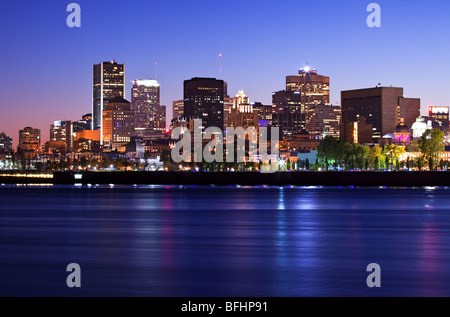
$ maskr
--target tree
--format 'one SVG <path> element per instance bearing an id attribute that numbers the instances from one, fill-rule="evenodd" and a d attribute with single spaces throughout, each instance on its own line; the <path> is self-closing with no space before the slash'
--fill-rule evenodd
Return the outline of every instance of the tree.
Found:
<path id="1" fill-rule="evenodd" d="M 427 162 L 430 171 L 435 170 L 435 165 L 439 162 L 439 158 L 441 154 L 445 149 L 444 140 L 444 134 L 441 130 L 437 129 L 429 129 L 424 133 L 418 143 L 420 152 L 425 162 Z"/>
<path id="2" fill-rule="evenodd" d="M 371 147 L 368 154 L 367 158 L 368 158 L 369 167 L 373 167 L 374 170 L 377 171 L 380 169 L 380 162 L 382 162 L 386 159 L 385 158 L 383 154 L 383 150 L 380 146 L 376 145 L 378 146 Z"/>
<path id="3" fill-rule="evenodd" d="M 345 158 L 346 148 L 349 144 L 328 135 L 319 145 L 317 149 L 318 153 L 318 158 L 320 158 L 325 164 L 326 169 L 328 170 L 330 164 L 337 168 L 342 162 Z"/>
<path id="4" fill-rule="evenodd" d="M 400 159 L 401 155 L 405 154 L 405 147 L 394 144 L 390 144 L 386 145 L 383 152 L 386 156 L 387 160 L 387 164 L 391 165 L 391 170 L 393 164 Z"/>

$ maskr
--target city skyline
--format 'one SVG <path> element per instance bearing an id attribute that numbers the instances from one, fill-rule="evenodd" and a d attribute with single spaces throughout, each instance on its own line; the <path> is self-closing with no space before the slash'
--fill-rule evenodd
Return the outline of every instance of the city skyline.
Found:
<path id="1" fill-rule="evenodd" d="M 1 33 L 0 38 L 5 45 L 4 58 L 4 76 L 1 80 L 0 91 L 3 97 L 2 110 L 8 113 L 0 119 L 0 130 L 13 137 L 14 148 L 18 147 L 18 130 L 28 126 L 42 130 L 42 143 L 49 139 L 49 125 L 56 120 L 75 120 L 92 109 L 92 65 L 111 59 L 127 64 L 125 98 L 130 101 L 132 80 L 140 78 L 152 78 L 158 61 L 158 80 L 161 85 L 161 104 L 169 105 L 167 122 L 171 122 L 171 103 L 183 97 L 183 80 L 201 76 L 219 78 L 219 53 L 222 54 L 222 79 L 228 82 L 229 95 L 235 95 L 241 88 L 254 100 L 270 105 L 272 93 L 283 88 L 286 76 L 296 72 L 308 63 L 321 73 L 331 77 L 331 104 L 339 104 L 341 90 L 375 87 L 379 82 L 384 86 L 405 87 L 405 97 L 416 97 L 422 100 L 422 114 L 426 114 L 428 105 L 447 106 L 450 99 L 445 92 L 450 82 L 448 72 L 443 71 L 450 65 L 445 55 L 449 45 L 441 40 L 445 35 L 446 9 L 450 4 L 442 2 L 440 11 L 419 4 L 402 1 L 393 4 L 386 1 L 378 1 L 382 9 L 382 28 L 370 30 L 365 23 L 367 16 L 366 7 L 369 2 L 349 1 L 345 6 L 328 0 L 321 4 L 288 2 L 281 4 L 270 1 L 264 3 L 228 1 L 222 5 L 204 1 L 188 4 L 178 1 L 159 3 L 138 1 L 120 6 L 126 14 L 114 27 L 116 39 L 122 43 L 116 46 L 110 37 L 101 39 L 100 34 L 108 30 L 107 17 L 120 7 L 115 0 L 108 7 L 101 1 L 94 3 L 79 1 L 82 11 L 82 28 L 70 30 L 65 23 L 67 3 L 54 3 L 0 4 L 0 10 L 8 13 L 0 26 L 11 31 Z M 295 31 L 288 31 L 295 23 L 308 24 L 318 20 L 327 22 L 316 26 L 309 38 L 305 40 Z M 136 49 L 132 45 L 139 36 L 159 28 L 164 29 L 151 43 L 139 42 Z M 256 22 L 238 26 L 232 24 L 239 20 L 239 15 L 231 15 L 237 7 L 248 14 Z M 23 93 L 23 83 L 32 73 L 41 75 L 38 80 Z M 193 36 L 192 32 L 206 23 L 216 26 L 204 29 L 204 36 Z M 148 12 L 154 13 L 154 24 L 140 22 Z M 229 44 L 241 40 L 247 49 L 235 48 Z M 105 13 L 99 16 L 93 13 L 101 8 Z M 421 20 L 412 20 L 418 13 L 421 12 Z M 184 16 L 184 12 L 190 12 L 192 16 Z M 179 45 L 186 45 L 182 52 Z M 297 22 L 300 15 L 303 22 Z M 261 23 L 270 19 L 271 23 Z"/>

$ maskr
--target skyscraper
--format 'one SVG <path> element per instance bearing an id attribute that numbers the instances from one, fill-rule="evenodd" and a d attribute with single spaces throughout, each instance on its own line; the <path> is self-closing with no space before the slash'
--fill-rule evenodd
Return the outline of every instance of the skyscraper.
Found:
<path id="1" fill-rule="evenodd" d="M 135 123 L 136 133 L 142 136 L 145 130 L 159 130 L 160 124 L 157 117 L 160 105 L 160 84 L 155 80 L 144 80 L 141 79 L 133 81 L 132 96 L 132 108 L 135 112 Z"/>
<path id="2" fill-rule="evenodd" d="M 228 122 L 228 126 L 233 127 L 241 127 L 245 129 L 252 127 L 259 129 L 259 124 L 258 111 L 250 104 L 249 99 L 245 93 L 242 90 L 237 93 L 235 98 L 233 98 L 233 104 L 230 111 Z"/>
<path id="3" fill-rule="evenodd" d="M 286 76 L 286 90 L 291 91 L 300 92 L 302 96 L 302 102 L 305 106 L 305 112 L 309 106 L 321 104 L 328 105 L 330 104 L 330 79 L 328 76 L 318 75 L 317 70 L 310 69 L 308 66 L 303 69 L 299 70 L 298 75 L 290 76 Z"/>
<path id="4" fill-rule="evenodd" d="M 103 112 L 106 108 L 107 103 L 112 99 L 116 97 L 121 97 L 125 98 L 125 64 L 119 64 L 114 61 L 109 62 L 103 62 L 93 66 L 93 93 L 92 130 L 102 130 L 102 116 Z"/>
<path id="5" fill-rule="evenodd" d="M 41 142 L 41 134 L 39 129 L 35 129 L 31 127 L 26 127 L 22 130 L 19 130 L 19 137 L 18 152 L 23 152 L 27 158 L 32 158 L 36 156 L 40 152 Z"/>
<path id="6" fill-rule="evenodd" d="M 3 131 L 1 134 L 0 132 L 0 154 L 5 154 L 12 153 L 12 137 L 7 136 Z"/>
<path id="7" fill-rule="evenodd" d="M 161 105 L 156 107 L 155 121 L 155 125 L 154 130 L 164 132 L 166 128 L 166 107 L 165 105 Z"/>
<path id="8" fill-rule="evenodd" d="M 184 82 L 184 116 L 187 118 L 197 118 L 202 119 L 203 126 L 205 129 L 209 127 L 217 127 L 223 130 L 224 124 L 224 81 L 213 78 L 193 78 Z"/>
<path id="9" fill-rule="evenodd" d="M 288 138 L 294 135 L 302 132 L 305 128 L 305 111 L 302 102 L 302 96 L 300 92 L 294 91 L 287 91 L 283 90 L 274 93 L 272 97 L 273 109 L 273 127 L 280 127 L 280 138 Z"/>
<path id="10" fill-rule="evenodd" d="M 306 67 L 298 71 L 298 75 L 286 76 L 286 90 L 280 91 L 273 94 L 274 118 L 274 126 L 280 126 L 280 135 L 284 138 L 300 133 L 306 129 L 307 119 L 306 113 L 310 107 L 321 104 L 324 105 L 329 105 L 330 79 L 328 76 L 318 75 L 317 71 Z"/>
<path id="11" fill-rule="evenodd" d="M 119 147 L 125 145 L 130 142 L 132 136 L 134 136 L 135 132 L 134 124 L 135 124 L 134 110 L 131 110 L 131 106 L 130 102 L 121 97 L 117 97 L 110 100 L 107 105 L 105 111 L 103 111 L 103 129 L 102 138 L 104 147 L 108 149 L 115 150 Z"/>
<path id="12" fill-rule="evenodd" d="M 358 89 L 356 90 L 342 91 L 341 94 L 342 123 L 344 127 L 346 124 L 360 121 L 360 118 L 364 117 L 367 124 L 373 125 L 372 139 L 376 142 L 385 135 L 393 133 L 396 127 L 400 122 L 401 118 L 404 118 L 404 122 L 410 128 L 420 114 L 420 99 L 412 98 L 405 98 L 403 95 L 403 88 L 393 87 L 374 87 L 376 88 Z M 344 139 L 346 134 L 343 134 Z"/>
<path id="13" fill-rule="evenodd" d="M 71 121 L 55 121 L 53 122 L 55 123 L 50 126 L 50 141 L 57 142 L 64 142 L 65 146 L 65 151 L 68 152 L 70 151 L 72 146 L 71 129 Z"/>
<path id="14" fill-rule="evenodd" d="M 323 137 L 323 135 L 339 138 L 340 134 L 341 110 L 340 106 L 313 105 L 308 108 L 306 115 L 306 128 L 307 132 L 316 137 L 318 136 Z"/>
<path id="15" fill-rule="evenodd" d="M 184 116 L 184 100 L 176 100 L 178 101 L 173 101 L 173 106 L 172 119 L 176 120 L 177 119 Z"/>

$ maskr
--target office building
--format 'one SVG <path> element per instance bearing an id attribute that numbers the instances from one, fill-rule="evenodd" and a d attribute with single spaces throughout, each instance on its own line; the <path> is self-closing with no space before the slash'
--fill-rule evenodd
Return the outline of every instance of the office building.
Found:
<path id="1" fill-rule="evenodd" d="M 340 133 L 341 137 L 344 141 L 352 144 L 356 143 L 363 144 L 373 144 L 373 125 L 366 122 L 366 117 L 359 117 L 356 121 L 350 122 L 346 122 L 341 125 L 341 131 Z"/>
<path id="2" fill-rule="evenodd" d="M 71 121 L 64 120 L 66 121 L 55 121 L 53 122 L 55 123 L 50 126 L 50 141 L 55 142 L 63 142 L 65 145 L 65 151 L 61 151 L 64 152 L 68 152 L 71 150 L 72 146 L 71 127 L 72 129 Z"/>
<path id="3" fill-rule="evenodd" d="M 102 126 L 102 116 L 103 112 L 106 108 L 107 103 L 112 99 L 116 97 L 121 97 L 125 98 L 125 64 L 119 64 L 114 61 L 109 62 L 103 62 L 93 66 L 93 99 L 92 122 L 92 130 L 101 130 Z"/>
<path id="4" fill-rule="evenodd" d="M 159 123 L 157 118 L 160 105 L 160 84 L 155 80 L 144 80 L 141 79 L 133 81 L 132 94 L 132 108 L 135 112 L 135 127 L 137 135 L 141 135 L 146 129 L 153 130 L 158 129 Z"/>
<path id="5" fill-rule="evenodd" d="M 100 139 L 100 130 L 84 130 L 77 133 L 76 131 L 73 142 L 73 151 L 76 153 L 86 152 L 97 153 L 101 152 Z"/>
<path id="6" fill-rule="evenodd" d="M 31 127 L 26 127 L 22 130 L 19 130 L 19 136 L 18 153 L 24 153 L 25 157 L 29 158 L 33 158 L 37 156 L 40 152 L 41 146 L 41 134 L 40 129 L 35 129 Z"/>
<path id="7" fill-rule="evenodd" d="M 400 118 L 404 118 L 404 123 L 409 126 L 412 126 L 416 119 L 420 114 L 420 99 L 410 98 L 405 98 L 403 92 L 403 88 L 391 87 L 374 87 L 376 88 L 359 89 L 355 90 L 343 91 L 341 93 L 342 125 L 349 123 L 356 122 L 363 116 L 367 124 L 373 125 L 372 139 L 377 143 L 380 138 L 387 134 L 392 134 L 397 126 L 400 122 Z"/>
<path id="8" fill-rule="evenodd" d="M 12 137 L 7 136 L 3 131 L 1 134 L 0 132 L 0 154 L 7 154 L 12 153 Z"/>
<path id="9" fill-rule="evenodd" d="M 313 105 L 308 108 L 306 112 L 306 129 L 308 133 L 316 137 L 321 138 L 325 136 L 331 136 L 339 139 L 340 133 L 341 111 L 340 106 L 336 106 L 326 105 L 320 104 L 322 105 Z"/>
<path id="10" fill-rule="evenodd" d="M 255 127 L 258 131 L 259 127 L 259 121 L 257 109 L 253 109 L 253 105 L 249 103 L 249 99 L 245 93 L 241 89 L 236 95 L 233 99 L 233 104 L 230 111 L 228 122 L 228 127 L 240 127 L 244 128 L 244 130 L 250 127 Z"/>
<path id="11" fill-rule="evenodd" d="M 178 101 L 173 101 L 173 108 L 172 115 L 172 119 L 176 119 L 184 116 L 184 100 L 176 100 Z"/>
<path id="12" fill-rule="evenodd" d="M 193 78 L 184 82 L 184 117 L 189 118 L 197 117 L 202 120 L 203 126 L 205 129 L 209 127 L 217 127 L 223 130 L 224 126 L 224 81 L 213 78 Z"/>
<path id="13" fill-rule="evenodd" d="M 119 147 L 123 146 L 130 142 L 132 136 L 134 136 L 135 132 L 134 124 L 135 124 L 134 110 L 131 109 L 131 103 L 123 98 L 121 97 L 117 97 L 110 100 L 107 105 L 105 111 L 103 111 L 103 128 L 101 137 L 102 137 L 104 149 L 115 151 Z"/>
<path id="14" fill-rule="evenodd" d="M 330 105 L 330 78 L 327 76 L 319 75 L 316 70 L 306 67 L 303 69 L 299 70 L 298 75 L 288 76 L 286 78 L 286 91 L 300 92 L 302 96 L 302 102 L 305 107 L 305 112 L 311 105 L 319 105 L 321 104 L 326 105 Z"/>
<path id="15" fill-rule="evenodd" d="M 273 107 L 273 127 L 280 127 L 280 139 L 288 138 L 294 135 L 302 132 L 305 128 L 305 111 L 302 102 L 302 96 L 300 92 L 283 90 L 273 93 L 272 99 Z"/>
<path id="16" fill-rule="evenodd" d="M 165 105 L 161 105 L 156 107 L 155 117 L 154 126 L 153 130 L 164 132 L 166 129 L 166 107 Z"/>
<path id="17" fill-rule="evenodd" d="M 273 119 L 274 107 L 271 105 L 264 105 L 260 102 L 257 102 L 253 103 L 253 109 L 257 111 L 258 115 L 259 125 L 259 127 L 269 127 L 273 126 Z"/>

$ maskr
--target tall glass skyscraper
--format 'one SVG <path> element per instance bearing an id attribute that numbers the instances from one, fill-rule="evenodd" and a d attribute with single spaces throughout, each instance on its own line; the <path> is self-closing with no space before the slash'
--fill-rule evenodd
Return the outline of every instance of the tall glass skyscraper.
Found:
<path id="1" fill-rule="evenodd" d="M 155 80 L 144 80 L 140 79 L 133 81 L 132 96 L 132 109 L 135 110 L 135 124 L 136 132 L 139 136 L 146 130 L 159 130 L 160 124 L 159 120 L 160 100 L 160 84 Z M 164 120 L 164 126 L 165 124 L 165 118 Z"/>
<path id="2" fill-rule="evenodd" d="M 102 114 L 105 109 L 106 111 L 106 104 L 112 99 L 116 97 L 125 97 L 125 64 L 119 64 L 114 61 L 109 62 L 103 62 L 93 66 L 93 107 L 92 130 L 102 130 Z"/>

